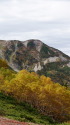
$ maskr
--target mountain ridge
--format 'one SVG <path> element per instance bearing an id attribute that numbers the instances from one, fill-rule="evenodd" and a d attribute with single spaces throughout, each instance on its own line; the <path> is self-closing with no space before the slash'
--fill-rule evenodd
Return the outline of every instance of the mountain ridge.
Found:
<path id="1" fill-rule="evenodd" d="M 49 46 L 45 44 L 41 41 L 36 39 L 31 39 L 29 40 L 24 41 L 14 40 L 10 40 L 6 41 L 4 40 L 0 40 L 0 58 L 6 60 L 9 66 L 14 70 L 18 72 L 19 71 L 23 69 L 25 69 L 31 72 L 33 72 L 33 71 L 38 73 L 42 75 L 42 74 L 50 77 L 56 82 L 60 82 L 58 83 L 65 85 L 63 84 L 67 85 L 65 84 L 70 84 L 70 77 L 69 79 L 70 73 L 69 69 L 70 67 L 70 57 L 59 50 Z M 63 78 L 60 78 L 60 74 L 61 76 L 62 74 Z M 59 78 L 61 79 L 61 81 L 56 79 L 60 79 Z M 64 67 L 68 67 L 67 69 Z M 56 80 L 56 81 L 54 80 L 55 78 Z M 49 65 L 49 70 L 48 68 Z M 67 70 L 67 74 L 66 72 Z"/>
<path id="2" fill-rule="evenodd" d="M 22 66 L 26 64 L 27 65 L 27 69 L 29 70 L 30 64 L 31 62 L 29 61 L 33 61 L 32 65 L 31 63 L 31 68 L 34 63 L 34 68 L 32 68 L 35 72 L 42 69 L 42 67 L 40 63 L 43 63 L 44 66 L 46 63 L 56 62 L 65 61 L 69 61 L 70 59 L 70 57 L 65 54 L 62 52 L 52 47 L 50 47 L 42 42 L 43 41 L 38 40 L 30 39 L 32 40 L 23 41 L 25 42 L 16 40 L 4 41 L 0 41 L 0 57 L 6 59 L 8 63 L 12 68 L 13 66 L 13 64 L 15 68 L 16 67 L 17 70 L 20 70 L 24 68 L 26 69 L 26 66 Z M 29 60 L 27 64 L 27 62 L 28 58 L 23 60 L 22 58 L 24 58 L 24 56 L 27 57 L 25 56 L 29 57 L 30 60 Z M 16 59 L 18 60 L 19 59 L 21 60 L 17 63 L 17 61 L 15 62 Z M 21 64 L 22 60 L 25 63 Z M 37 70 L 37 65 L 39 65 L 38 68 Z M 14 60 L 13 58 L 17 58 Z M 18 64 L 19 65 L 16 65 L 14 64 Z M 8 58 L 11 57 L 10 59 Z M 21 55 L 21 59 L 20 57 Z"/>

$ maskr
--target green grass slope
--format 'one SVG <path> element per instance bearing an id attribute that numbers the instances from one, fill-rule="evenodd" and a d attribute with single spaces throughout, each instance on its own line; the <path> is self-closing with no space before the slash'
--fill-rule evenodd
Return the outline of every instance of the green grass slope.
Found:
<path id="1" fill-rule="evenodd" d="M 41 124 L 44 125 L 70 125 L 70 123 L 65 123 L 59 124 L 53 123 L 51 119 L 42 115 L 38 113 L 39 112 L 28 104 L 26 103 L 19 103 L 15 100 L 9 96 L 3 95 L 5 94 L 0 93 L 0 116 L 6 117 L 12 119 L 13 119 L 21 121 L 30 122 L 37 123 L 41 125 Z"/>
<path id="2" fill-rule="evenodd" d="M 0 94 L 0 116 L 6 117 L 17 120 L 21 121 L 30 122 L 42 124 L 46 125 L 50 125 L 49 121 L 52 122 L 49 118 L 46 118 L 46 117 L 39 114 L 36 109 L 35 109 L 28 104 L 26 103 L 19 103 L 15 100 L 12 98 L 1 93 Z"/>

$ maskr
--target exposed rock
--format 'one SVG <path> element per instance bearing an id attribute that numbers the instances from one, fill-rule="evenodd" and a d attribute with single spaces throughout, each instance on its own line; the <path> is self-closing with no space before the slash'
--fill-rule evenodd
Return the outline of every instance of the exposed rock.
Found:
<path id="1" fill-rule="evenodd" d="M 66 65 L 69 67 L 70 67 L 70 62 Z"/>
<path id="2" fill-rule="evenodd" d="M 35 41 L 35 39 L 31 39 L 31 40 L 24 41 L 12 40 L 6 41 L 4 40 L 0 40 L 0 58 L 5 59 L 10 67 L 14 70 L 18 72 L 19 71 L 22 69 L 27 69 L 29 71 L 34 71 L 42 75 L 42 74 L 47 76 L 51 77 L 54 82 L 58 82 L 63 85 L 70 85 L 70 57 L 66 55 L 60 51 L 54 48 L 50 47 L 42 42 L 42 41 L 36 39 Z"/>
<path id="3" fill-rule="evenodd" d="M 38 64 L 35 64 L 34 71 L 37 72 L 37 71 L 42 69 L 43 68 L 40 63 L 39 61 Z"/>
<path id="4" fill-rule="evenodd" d="M 43 41 L 32 39 L 30 40 L 24 41 L 12 40 L 6 41 L 4 40 L 0 40 L 0 58 L 2 58 L 6 60 L 11 68 L 12 68 L 16 71 L 18 71 L 22 69 L 26 69 L 30 71 L 33 71 L 33 69 L 36 73 L 39 69 L 40 70 L 44 67 L 42 66 L 48 64 L 46 63 L 57 62 L 66 62 L 67 60 L 67 66 L 69 66 L 68 61 L 69 63 L 70 58 L 70 57 L 69 57 L 60 51 L 51 47 L 50 47 L 42 42 Z"/>
<path id="5" fill-rule="evenodd" d="M 48 63 L 55 62 L 60 62 L 60 58 L 55 56 L 56 57 L 51 57 L 47 58 L 44 62 L 43 60 L 44 64 L 44 65 Z"/>

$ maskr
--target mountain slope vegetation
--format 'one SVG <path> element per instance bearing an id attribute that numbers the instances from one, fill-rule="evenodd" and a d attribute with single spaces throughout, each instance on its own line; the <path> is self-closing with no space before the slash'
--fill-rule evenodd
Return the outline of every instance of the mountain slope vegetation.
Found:
<path id="1" fill-rule="evenodd" d="M 46 77 L 43 75 L 40 76 L 34 72 L 31 72 L 31 73 L 25 70 L 21 70 L 21 71 L 17 73 L 10 68 L 4 60 L 0 60 L 0 97 L 0 114 L 1 116 L 5 116 L 11 118 L 22 121 L 26 121 L 38 123 L 43 123 L 44 125 L 48 125 L 52 123 L 54 124 L 57 122 L 66 122 L 70 120 L 70 90 L 66 87 L 63 86 L 58 83 L 54 83 L 51 79 L 50 77 Z"/>
<path id="2" fill-rule="evenodd" d="M 5 117 L 12 119 L 13 119 L 26 122 L 31 122 L 48 125 L 52 123 L 49 123 L 53 121 L 48 117 L 46 117 L 40 114 L 40 112 L 39 114 L 37 110 L 28 104 L 26 103 L 19 103 L 14 99 L 9 96 L 7 96 L 4 94 L 0 93 L 0 116 Z"/>
<path id="3" fill-rule="evenodd" d="M 23 121 L 29 121 L 39 123 L 47 124 L 48 125 L 52 123 L 56 123 L 66 122 L 70 120 L 70 89 L 69 91 L 70 83 L 70 57 L 66 55 L 60 51 L 51 47 L 50 47 L 39 40 L 35 40 L 31 39 L 33 40 L 28 40 L 23 42 L 21 41 L 0 41 L 0 93 L 1 97 L 0 99 L 1 103 L 2 107 L 0 112 L 2 113 L 0 114 L 8 117 Z M 14 111 L 12 108 L 12 112 L 7 106 L 8 105 L 9 106 L 7 102 L 7 96 L 8 98 L 9 96 L 8 101 L 10 101 L 10 105 L 12 105 L 11 100 L 13 101 L 12 98 L 16 100 L 17 107 L 21 104 L 25 105 L 28 109 L 28 105 L 29 105 L 34 108 L 32 109 L 29 110 L 33 110 L 34 115 L 30 113 L 30 114 L 23 110 L 20 113 L 18 110 L 17 112 L 14 116 L 14 112 L 16 112 L 15 105 L 14 107 Z M 36 113 L 34 109 L 38 110 L 38 114 Z M 22 113 L 22 112 L 23 111 L 27 113 Z M 27 69 L 25 70 L 20 70 L 22 69 Z M 21 106 L 20 109 L 24 107 Z M 5 112 L 5 108 L 6 110 L 6 115 Z M 3 102 L 4 104 L 3 106 L 2 104 Z M 8 115 L 10 112 L 12 113 L 10 114 Z M 7 112 L 7 108 L 8 110 L 8 112 Z M 3 110 L 4 107 L 4 112 Z M 38 118 L 35 117 L 37 116 Z"/>
<path id="4" fill-rule="evenodd" d="M 0 116 L 5 118 L 9 118 L 9 120 L 12 119 L 17 120 L 23 122 L 23 121 L 28 123 L 32 123 L 30 122 L 35 123 L 42 125 L 69 125 L 70 123 L 67 122 L 66 124 L 66 122 L 61 124 L 55 123 L 54 124 L 51 118 L 50 120 L 50 118 L 40 114 L 37 110 L 28 104 L 23 102 L 24 103 L 19 103 L 14 99 L 9 96 L 6 95 L 2 93 L 0 93 Z"/>
<path id="5" fill-rule="evenodd" d="M 62 85 L 67 86 L 65 87 L 70 87 L 70 67 L 67 67 L 65 64 L 65 62 L 62 63 L 58 62 L 51 62 L 53 63 L 49 63 L 44 66 L 43 65 L 43 69 L 36 72 L 40 75 L 44 75 L 51 78 L 54 82 L 58 82 L 59 83 Z M 62 66 L 65 65 L 64 67 Z"/>
<path id="6" fill-rule="evenodd" d="M 67 121 L 70 119 L 70 89 L 69 91 L 66 87 L 59 85 L 61 84 L 55 83 L 48 77 L 42 76 L 40 76 L 33 72 L 31 73 L 27 72 L 29 71 L 23 70 L 19 72 L 20 73 L 15 74 L 15 76 L 9 80 L 4 77 L 2 80 L 1 78 L 0 91 L 6 94 L 10 95 L 20 102 L 26 102 L 33 106 L 34 107 L 42 114 L 50 117 L 56 121 L 60 122 Z"/>
<path id="7" fill-rule="evenodd" d="M 66 55 L 60 51 L 45 44 L 41 41 L 40 40 L 32 39 L 30 40 L 25 41 L 11 40 L 7 41 L 3 40 L 0 40 L 0 58 L 6 60 L 9 66 L 14 70 L 18 72 L 19 71 L 23 69 L 25 69 L 31 72 L 33 72 L 33 71 L 46 76 L 50 76 L 54 82 L 58 82 L 63 85 L 68 86 L 70 86 L 70 57 Z"/>

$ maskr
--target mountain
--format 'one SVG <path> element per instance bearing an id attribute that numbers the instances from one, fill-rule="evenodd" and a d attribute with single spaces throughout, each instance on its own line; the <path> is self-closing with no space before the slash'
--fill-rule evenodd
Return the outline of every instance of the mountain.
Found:
<path id="1" fill-rule="evenodd" d="M 30 39 L 32 40 L 23 41 L 13 40 L 6 41 L 4 40 L 0 40 L 0 57 L 1 59 L 5 59 L 10 67 L 16 71 L 18 71 L 22 69 L 27 69 L 29 71 L 34 71 L 40 74 L 47 75 L 45 76 L 49 76 L 54 80 L 52 81 L 58 82 L 63 85 L 69 85 L 70 81 L 70 77 L 69 79 L 70 73 L 70 57 L 65 54 L 62 52 L 54 48 L 50 47 L 42 42 L 42 41 L 34 39 Z"/>
<path id="2" fill-rule="evenodd" d="M 67 125 L 70 119 L 69 114 L 70 114 L 69 110 L 70 106 L 70 92 L 68 87 L 69 85 L 70 87 L 70 57 L 66 55 L 60 51 L 49 46 L 44 44 L 42 41 L 38 40 L 19 41 L 18 40 L 8 41 L 1 40 L 0 43 L 0 106 L 1 104 L 0 111 L 0 118 L 2 122 L 3 117 L 11 118 L 17 120 L 26 122 L 26 121 L 31 123 L 32 122 L 47 125 L 51 125 L 51 123 L 53 123 L 52 125 L 54 125 L 57 121 L 58 123 L 57 124 L 61 122 L 67 122 Z M 35 73 L 30 71 L 34 71 L 43 76 L 40 76 Z M 63 86 L 61 85 L 63 85 L 67 86 L 67 88 Z M 28 69 L 26 70 L 20 70 L 22 69 Z M 55 82 L 59 82 L 61 84 L 59 84 Z M 45 76 L 49 76 L 49 77 L 45 77 Z M 29 70 L 30 72 L 26 71 Z M 2 124 L 4 123 L 3 121 Z"/>

